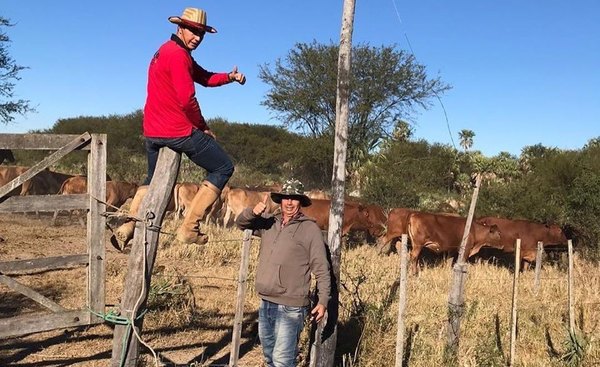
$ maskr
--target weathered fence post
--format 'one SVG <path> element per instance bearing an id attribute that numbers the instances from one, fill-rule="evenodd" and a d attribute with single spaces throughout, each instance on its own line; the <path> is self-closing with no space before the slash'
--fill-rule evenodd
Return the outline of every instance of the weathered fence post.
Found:
<path id="1" fill-rule="evenodd" d="M 538 293 L 540 284 L 540 278 L 542 262 L 543 254 L 543 242 L 539 241 L 537 243 L 536 264 L 535 273 L 534 289 L 534 293 L 537 297 Z"/>
<path id="2" fill-rule="evenodd" d="M 248 229 L 244 231 L 244 234 L 241 253 L 241 260 L 238 279 L 238 285 L 236 299 L 235 316 L 232 335 L 232 342 L 229 367 L 233 367 L 237 366 L 239 355 L 243 317 L 245 298 L 247 287 L 247 279 L 249 263 L 249 256 L 252 232 L 252 230 Z"/>
<path id="3" fill-rule="evenodd" d="M 574 262 L 573 261 L 573 251 L 572 240 L 568 239 L 568 296 L 569 318 L 569 329 L 571 334 L 573 335 L 575 331 L 575 314 L 574 310 L 573 289 Z"/>
<path id="4" fill-rule="evenodd" d="M 408 239 L 406 234 L 402 234 L 401 240 L 400 263 L 400 276 L 399 293 L 398 314 L 397 329 L 396 352 L 396 356 L 395 367 L 402 367 L 404 355 L 404 348 L 405 330 L 404 315 L 407 298 L 406 294 L 407 282 L 407 267 L 408 263 L 407 258 L 408 251 L 407 250 L 407 243 Z"/>
<path id="5" fill-rule="evenodd" d="M 516 351 L 517 317 L 518 283 L 519 275 L 520 271 L 521 257 L 520 251 L 521 247 L 521 238 L 516 240 L 515 252 L 513 286 L 512 306 L 511 315 L 511 331 L 510 354 L 510 360 L 509 365 L 510 367 L 514 366 Z"/>
<path id="6" fill-rule="evenodd" d="M 335 129 L 331 203 L 327 241 L 331 257 L 332 275 L 332 298 L 328 306 L 326 316 L 317 329 L 313 349 L 310 356 L 310 366 L 327 367 L 333 367 L 337 341 L 338 300 L 341 253 L 341 233 L 343 217 L 347 150 L 350 88 L 350 77 L 353 27 L 355 10 L 355 0 L 344 0 L 338 59 L 336 102 L 336 116 Z"/>
<path id="7" fill-rule="evenodd" d="M 151 282 L 151 276 L 157 249 L 160 228 L 178 175 L 181 155 L 168 148 L 161 148 L 159 155 L 155 172 L 146 195 L 141 204 L 137 217 L 144 220 L 136 223 L 131 252 L 128 259 L 128 272 L 125 280 L 124 293 L 120 307 L 120 316 L 130 321 L 127 325 L 116 324 L 114 332 L 111 366 L 116 367 L 124 366 L 129 367 L 137 366 L 139 355 L 139 340 L 134 334 L 140 334 L 142 329 L 144 311 Z"/>
<path id="8" fill-rule="evenodd" d="M 462 315 L 464 304 L 464 285 L 466 281 L 467 268 L 467 264 L 465 260 L 465 248 L 469 236 L 482 178 L 482 174 L 477 174 L 476 185 L 472 197 L 469 212 L 466 220 L 464 232 L 461 242 L 457 261 L 453 268 L 453 272 L 452 285 L 450 291 L 448 305 L 447 341 L 445 353 L 445 357 L 451 361 L 456 361 L 458 350 L 460 334 L 460 320 Z"/>

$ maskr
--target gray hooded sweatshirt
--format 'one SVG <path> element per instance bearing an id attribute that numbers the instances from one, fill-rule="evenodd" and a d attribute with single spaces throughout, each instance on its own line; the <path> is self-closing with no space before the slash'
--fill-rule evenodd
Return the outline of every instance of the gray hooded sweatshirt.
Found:
<path id="1" fill-rule="evenodd" d="M 281 215 L 271 216 L 255 216 L 250 208 L 246 208 L 235 221 L 240 229 L 252 229 L 255 235 L 261 237 L 261 242 L 256 277 L 256 290 L 261 298 L 271 302 L 288 306 L 310 306 L 310 273 L 315 275 L 318 293 L 318 303 L 326 306 L 330 298 L 331 283 L 330 268 L 321 231 L 314 220 L 301 213 L 282 227 L 282 220 Z"/>

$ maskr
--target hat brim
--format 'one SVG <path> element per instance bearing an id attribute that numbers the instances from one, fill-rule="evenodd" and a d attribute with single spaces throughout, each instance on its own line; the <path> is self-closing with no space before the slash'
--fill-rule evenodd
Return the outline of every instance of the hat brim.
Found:
<path id="1" fill-rule="evenodd" d="M 172 23 L 182 26 L 194 28 L 205 31 L 205 32 L 210 33 L 217 33 L 217 30 L 213 27 L 190 21 L 180 18 L 182 17 L 176 16 L 172 16 L 167 19 Z"/>
<path id="2" fill-rule="evenodd" d="M 299 200 L 302 207 L 307 207 L 311 205 L 312 203 L 311 199 L 308 196 L 304 195 L 285 194 L 275 193 L 271 193 L 270 195 L 273 202 L 274 202 L 280 205 L 283 198 L 288 197 L 293 198 Z"/>

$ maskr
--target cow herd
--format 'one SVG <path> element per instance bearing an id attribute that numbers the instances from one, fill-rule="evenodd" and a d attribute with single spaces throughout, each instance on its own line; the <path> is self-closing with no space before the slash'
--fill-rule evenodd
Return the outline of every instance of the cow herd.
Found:
<path id="1" fill-rule="evenodd" d="M 410 241 L 410 256 L 413 273 L 418 271 L 418 260 L 424 248 L 435 254 L 457 255 L 467 219 L 454 214 L 442 213 L 429 213 L 403 208 L 394 208 L 388 211 L 377 205 L 360 203 L 351 198 L 346 198 L 343 211 L 342 236 L 354 231 L 363 231 L 373 238 L 381 254 L 389 254 L 402 234 L 407 234 Z M 500 254 L 514 254 L 516 240 L 521 239 L 521 258 L 529 264 L 535 260 L 538 240 L 545 244 L 561 246 L 567 243 L 566 236 L 559 226 L 526 221 L 492 217 L 475 218 L 472 223 L 465 250 L 465 258 L 473 256 L 485 247 Z M 207 221 L 230 228 L 243 209 L 267 201 L 267 213 L 276 213 L 279 208 L 271 199 L 269 193 L 281 189 L 277 186 L 263 187 L 230 187 L 226 186 L 219 198 L 212 206 L 207 216 Z M 87 180 L 85 176 L 75 176 L 56 172 L 46 169 L 7 195 L 19 195 L 78 194 L 87 193 Z M 106 196 L 107 211 L 115 211 L 136 194 L 139 185 L 123 181 L 113 181 L 107 176 Z M 305 215 L 313 218 L 322 230 L 328 230 L 330 207 L 331 203 L 326 193 L 318 189 L 306 193 L 312 200 L 312 205 L 302 209 Z M 198 184 L 185 182 L 175 185 L 167 211 L 172 211 L 177 219 L 187 210 L 199 188 Z M 29 167 L 15 166 L 0 166 L 0 187 L 27 171 Z"/>

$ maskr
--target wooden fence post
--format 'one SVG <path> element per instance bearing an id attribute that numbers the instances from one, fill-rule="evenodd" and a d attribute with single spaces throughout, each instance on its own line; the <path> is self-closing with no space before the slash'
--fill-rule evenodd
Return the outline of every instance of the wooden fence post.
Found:
<path id="1" fill-rule="evenodd" d="M 244 234 L 241 253 L 241 260 L 238 279 L 238 284 L 236 300 L 235 316 L 232 335 L 232 342 L 229 367 L 234 367 L 238 366 L 239 352 L 244 308 L 245 298 L 247 287 L 247 279 L 249 263 L 249 256 L 252 232 L 252 230 L 248 229 L 244 231 Z"/>
<path id="2" fill-rule="evenodd" d="M 573 261 L 573 251 L 572 240 L 568 239 L 568 296 L 569 318 L 569 329 L 572 335 L 574 334 L 575 330 L 575 314 L 574 310 L 573 289 L 574 262 Z"/>
<path id="3" fill-rule="evenodd" d="M 407 267 L 408 263 L 407 258 L 408 251 L 407 250 L 407 243 L 408 239 L 406 234 L 402 234 L 401 240 L 400 263 L 400 274 L 399 295 L 398 314 L 397 329 L 396 352 L 396 356 L 395 367 L 402 367 L 404 355 L 404 348 L 405 330 L 404 315 L 407 298 L 406 294 L 407 282 Z"/>
<path id="4" fill-rule="evenodd" d="M 467 268 L 467 264 L 465 260 L 465 248 L 468 240 L 482 178 L 482 174 L 477 174 L 476 185 L 472 197 L 470 207 L 466 221 L 463 236 L 461 242 L 457 261 L 453 268 L 453 272 L 452 285 L 450 289 L 448 305 L 447 342 L 445 352 L 445 358 L 452 362 L 457 360 L 460 335 L 460 320 L 462 315 L 464 304 L 464 285 L 466 280 Z"/>
<path id="5" fill-rule="evenodd" d="M 517 305 L 518 287 L 519 271 L 520 273 L 521 256 L 520 252 L 521 246 L 521 239 L 516 240 L 514 269 L 513 286 L 512 309 L 511 312 L 511 331 L 510 354 L 510 360 L 509 365 L 510 367 L 514 366 L 515 357 L 516 353 L 517 319 Z"/>
<path id="6" fill-rule="evenodd" d="M 143 311 L 146 305 L 157 248 L 160 228 L 178 175 L 181 155 L 168 148 L 161 148 L 154 175 L 136 217 L 146 220 L 136 224 L 131 252 L 128 259 L 128 272 L 125 280 L 124 293 L 120 307 L 120 316 L 129 320 L 130 324 L 125 325 L 117 324 L 113 333 L 112 367 L 137 367 L 139 355 L 139 340 L 134 334 L 141 334 L 143 322 Z"/>
<path id="7" fill-rule="evenodd" d="M 543 255 L 543 242 L 539 241 L 538 240 L 537 245 L 536 261 L 535 274 L 534 289 L 534 293 L 537 297 L 538 293 L 540 284 L 540 278 L 541 270 Z"/>

